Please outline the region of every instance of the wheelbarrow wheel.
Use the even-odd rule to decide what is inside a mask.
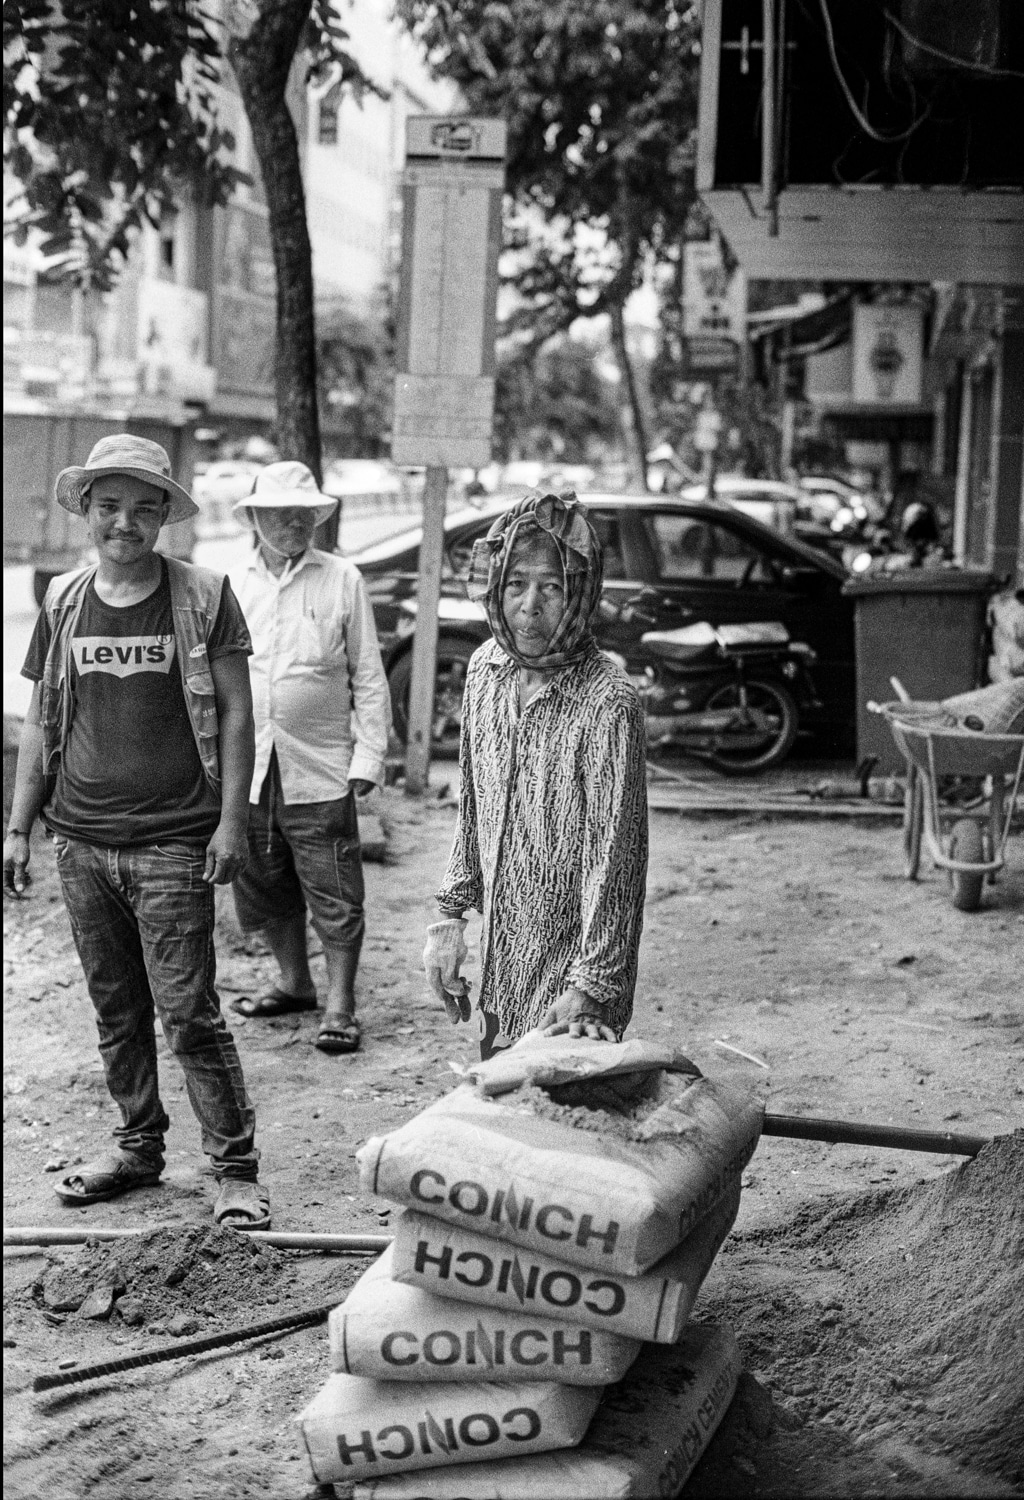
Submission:
[[[924,805],[924,788],[918,768],[911,763],[908,770],[904,798],[903,825],[904,870],[906,880],[916,880],[919,872],[922,836]]]
[[[975,864],[985,861],[984,841],[981,828],[974,820],[962,819],[954,824],[950,838],[949,857],[954,860]],[[976,911],[980,907],[985,873],[975,873],[952,869],[950,873],[953,906],[960,911]]]

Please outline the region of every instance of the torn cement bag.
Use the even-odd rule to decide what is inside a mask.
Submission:
[[[471,1465],[485,1458],[500,1458],[575,1446],[582,1439],[602,1393],[600,1388],[541,1382],[527,1384],[388,1382],[334,1373],[298,1418],[316,1480],[325,1483],[444,1465]]]
[[[675,1247],[734,1185],[757,1144],[764,1112],[753,1093],[714,1081],[661,1075],[669,1095],[638,1123],[599,1110],[562,1108],[541,1089],[527,1085],[494,1101],[464,1084],[391,1133],[370,1140],[357,1153],[363,1189],[484,1235],[552,1255],[567,1263],[638,1276]]]
[[[582,1444],[575,1450],[484,1462],[459,1470],[438,1469],[428,1473],[365,1480],[354,1487],[354,1500],[581,1500],[647,1500],[678,1495],[712,1437],[733,1396],[740,1371],[738,1348],[731,1330],[721,1325],[692,1325],[676,1347],[646,1347],[626,1379],[606,1392]]]
[[[484,1309],[392,1280],[392,1250],[391,1246],[359,1279],[343,1304],[328,1317],[332,1369],[350,1374],[397,1381],[464,1381],[481,1380],[521,1382],[551,1379],[567,1384],[603,1386],[621,1379],[640,1351],[640,1341],[576,1326],[569,1322],[537,1316],[536,1310]]]
[[[511,1047],[501,1050],[490,1059],[469,1065],[464,1076],[486,1096],[497,1096],[516,1089],[526,1082],[547,1087],[628,1074],[661,1071],[678,1072],[700,1076],[700,1069],[673,1046],[634,1039],[615,1044],[567,1036],[547,1037],[541,1030],[528,1033]]]
[[[580,1268],[536,1252],[503,1245],[485,1237],[407,1210],[396,1221],[391,1273],[395,1280],[484,1307],[558,1318],[562,1323],[657,1343],[674,1343],[682,1332],[709,1269],[738,1212],[741,1191],[737,1182],[682,1243],[641,1276],[632,1277]]]

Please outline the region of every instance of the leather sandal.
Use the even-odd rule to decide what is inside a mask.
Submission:
[[[268,1019],[285,1015],[316,1010],[317,1006],[316,996],[294,996],[275,988],[258,997],[242,996],[230,1003],[230,1009],[246,1018]]]
[[[76,1206],[81,1206],[112,1199],[135,1189],[155,1185],[159,1182],[161,1173],[120,1152],[110,1152],[66,1174],[53,1188],[62,1202]]]
[[[224,1227],[246,1232],[268,1230],[271,1224],[269,1191],[258,1182],[234,1178],[223,1178],[213,1212],[214,1222]]]
[[[353,1053],[359,1049],[361,1041],[361,1027],[359,1022],[354,1016],[336,1022],[326,1017],[321,1025],[314,1044],[318,1050],[330,1055],[346,1054]]]

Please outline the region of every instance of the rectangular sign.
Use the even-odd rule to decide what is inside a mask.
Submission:
[[[500,164],[505,160],[507,128],[504,120],[494,117],[412,115],[406,119],[406,160],[419,158],[491,160]]]
[[[498,256],[500,251],[505,125],[501,120],[463,116],[413,116],[407,122],[407,166],[404,174],[401,284],[398,309],[397,360],[392,456],[396,464],[481,467],[489,462],[494,388],[494,351]]]
[[[853,402],[887,406],[918,405],[922,400],[923,348],[923,310],[918,306],[857,303],[853,310]]]
[[[739,344],[745,336],[747,303],[745,274],[738,267],[728,270],[719,236],[714,235],[704,240],[686,240],[683,254],[683,322],[685,335],[692,339],[727,339]]]
[[[400,373],[396,376],[392,439],[392,457],[395,464],[401,466],[426,465],[484,467],[491,461],[491,437],[495,381],[492,376],[421,376]]]
[[[694,377],[708,374],[736,372],[739,363],[738,345],[729,339],[704,337],[687,337],[683,342],[687,376]]]

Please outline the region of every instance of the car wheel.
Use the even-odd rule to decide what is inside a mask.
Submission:
[[[462,701],[467,667],[478,643],[463,639],[442,637],[438,642],[431,748],[434,754],[457,754],[462,718]],[[395,734],[404,745],[407,739],[412,666],[411,648],[394,663],[388,674]]]

